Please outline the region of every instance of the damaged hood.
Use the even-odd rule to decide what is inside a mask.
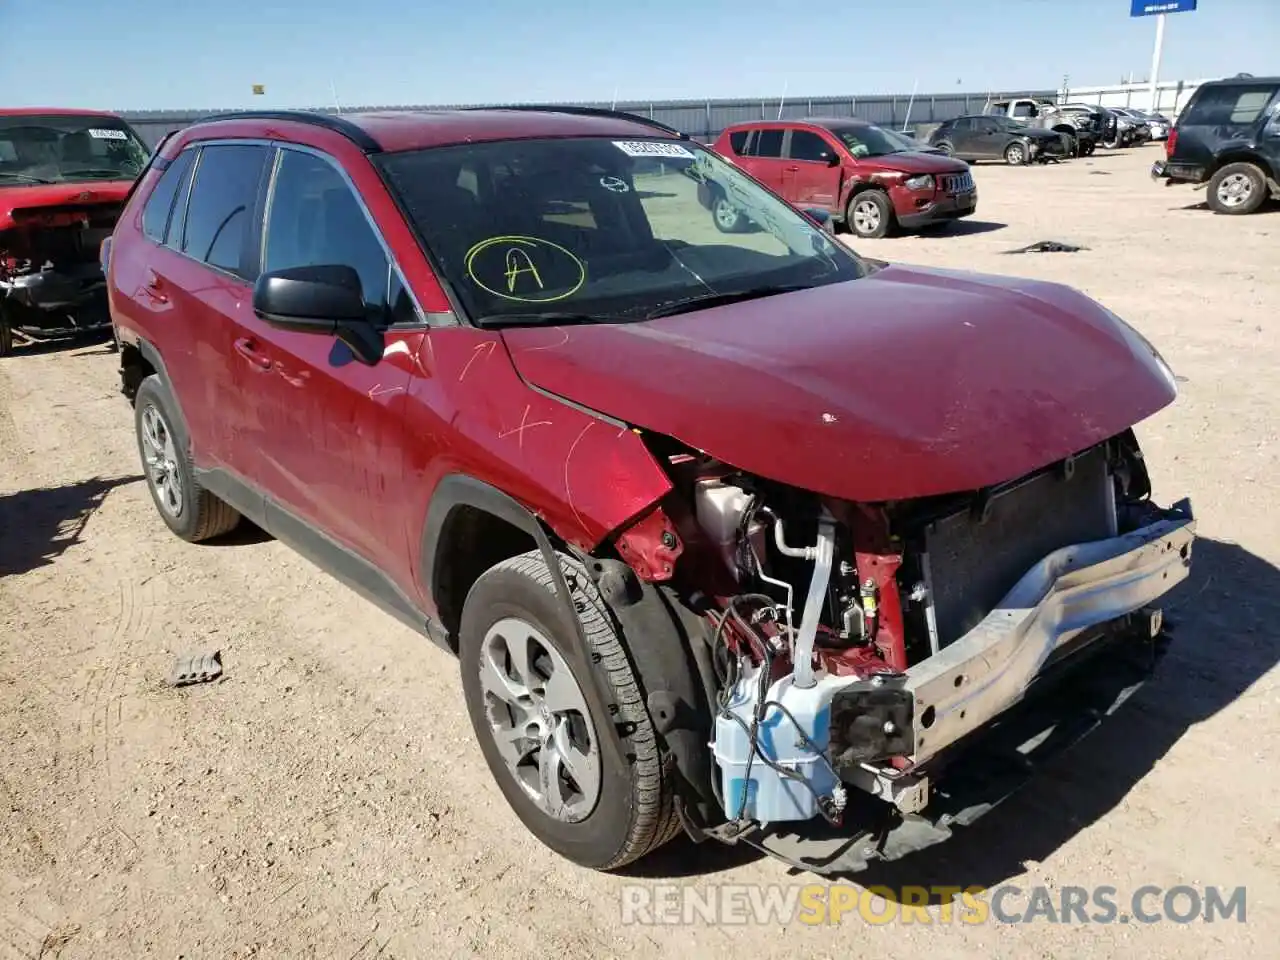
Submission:
[[[31,185],[0,179],[0,232],[21,225],[62,225],[60,218],[109,205],[120,206],[129,191],[132,181],[95,181]]]
[[[670,436],[731,465],[779,482],[852,501],[883,501],[970,490],[1013,479],[1100,442],[1163,408],[1177,396],[1171,372],[1146,341],[1101,306],[1072,288],[1038,281],[891,265],[865,278],[640,323],[511,328],[502,334],[521,377],[538,388],[641,428]]]

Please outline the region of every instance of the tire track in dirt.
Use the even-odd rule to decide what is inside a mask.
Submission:
[[[13,468],[10,474],[13,479],[15,488],[20,487],[21,475],[25,473],[29,458],[19,432],[12,412],[15,408],[16,402],[13,387],[4,366],[0,364],[0,462],[6,462]]]

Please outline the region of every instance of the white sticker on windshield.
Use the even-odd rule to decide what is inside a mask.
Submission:
[[[127,140],[127,135],[123,130],[106,128],[90,128],[87,132],[91,138],[97,139],[114,140]]]
[[[694,154],[686,148],[679,144],[648,141],[614,141],[614,145],[629,156],[636,157],[646,157],[695,159]]]

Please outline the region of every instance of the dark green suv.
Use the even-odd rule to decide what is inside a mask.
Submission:
[[[1165,179],[1166,185],[1185,183],[1207,187],[1207,203],[1216,212],[1226,214],[1248,214],[1258,211],[1269,197],[1280,200],[1280,77],[1258,78],[1243,76],[1235,78],[1208,82],[1198,88],[1178,118],[1166,142],[1166,160],[1153,164],[1152,177]]]

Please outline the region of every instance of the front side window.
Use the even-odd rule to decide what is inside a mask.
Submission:
[[[789,152],[791,158],[797,160],[819,162],[826,162],[833,153],[832,148],[823,137],[810,131],[800,130],[794,130],[791,136]]]
[[[282,153],[269,203],[263,245],[263,271],[271,271],[302,266],[341,265],[352,267],[360,277],[363,297],[371,315],[380,320],[387,315],[389,260],[350,186],[334,166],[321,157],[287,148]]]
[[[481,323],[614,321],[638,320],[700,299],[745,297],[797,286],[812,286],[862,277],[864,264],[803,216],[727,162],[691,141],[566,138],[491,142],[387,154],[377,159],[410,221],[468,313]],[[727,231],[712,213],[722,201],[741,213],[740,224]]]
[[[132,128],[122,121],[113,117],[61,115],[0,116],[0,189],[8,186],[104,180],[133,181],[148,163],[150,152]]]
[[[187,254],[210,265],[250,279],[253,273],[244,263],[245,250],[261,181],[270,151],[266,146],[251,144],[214,144],[202,147],[194,176],[180,249]]]

